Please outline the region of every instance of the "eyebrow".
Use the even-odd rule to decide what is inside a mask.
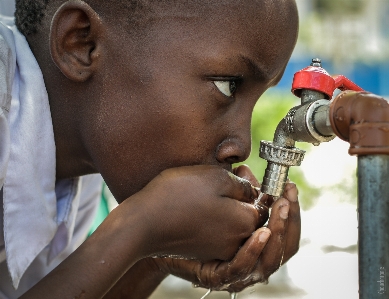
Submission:
[[[266,71],[266,68],[262,65],[255,62],[250,58],[246,56],[242,55],[239,56],[248,67],[257,79],[262,80],[260,81],[265,81],[269,82],[271,86],[278,84],[284,72],[284,68],[279,74],[277,74],[274,76],[269,75],[269,71]]]
[[[250,58],[246,56],[242,55],[239,55],[239,58],[244,62],[254,75],[256,77],[259,79],[263,80],[270,79],[268,75],[267,77],[265,74],[265,69],[263,66],[256,63]]]

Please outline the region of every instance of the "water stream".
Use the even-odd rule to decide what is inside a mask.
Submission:
[[[230,299],[236,299],[238,298],[238,294],[234,292],[232,293],[230,293]],[[199,299],[205,299],[212,291],[212,289],[208,289],[207,293],[203,296]]]
[[[200,298],[201,299],[205,299],[212,291],[212,289],[209,289],[205,295]]]

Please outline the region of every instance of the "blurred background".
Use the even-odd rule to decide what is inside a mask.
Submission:
[[[308,151],[301,166],[291,168],[289,178],[298,184],[300,194],[299,198],[302,209],[302,233],[299,252],[285,265],[271,277],[267,285],[260,284],[245,290],[237,296],[241,299],[267,298],[312,299],[358,299],[357,214],[357,187],[356,170],[357,158],[348,155],[348,143],[337,138],[332,141],[316,147],[309,144],[298,143],[296,146]],[[274,131],[277,125],[291,107],[299,104],[299,99],[293,96],[290,91],[294,73],[310,64],[312,58],[318,57],[322,59],[322,66],[332,75],[341,74],[346,76],[364,89],[388,98],[389,94],[389,0],[296,0],[299,9],[300,27],[298,42],[281,82],[260,98],[254,112],[252,124],[253,144],[251,157],[246,161],[261,181],[267,163],[258,157],[259,140],[272,140]],[[168,277],[151,297],[152,299],[173,298],[188,298],[199,299],[206,293],[205,289],[193,288],[189,283],[174,277]],[[225,299],[230,298],[228,292],[213,292],[206,298]]]

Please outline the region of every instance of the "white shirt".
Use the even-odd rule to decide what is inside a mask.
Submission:
[[[3,213],[0,213],[0,299],[17,298],[30,288],[79,246],[84,241],[91,226],[99,201],[103,181],[99,175],[94,175],[68,180],[55,181],[55,144],[48,98],[42,74],[25,38],[14,26],[10,29],[0,23],[0,188],[3,187],[0,193],[0,207],[3,200]]]

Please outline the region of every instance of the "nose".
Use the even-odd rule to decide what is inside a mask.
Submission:
[[[249,157],[251,150],[251,126],[252,114],[256,100],[254,101],[246,100],[248,101],[241,101],[238,103],[244,103],[244,105],[237,106],[228,117],[228,124],[224,123],[224,127],[220,129],[225,133],[225,138],[222,140],[217,149],[216,156],[217,161],[222,164],[232,164],[245,161]]]
[[[229,137],[222,141],[219,145],[217,149],[216,158],[219,163],[226,164],[231,164],[241,162],[247,159],[250,154],[251,150],[251,137],[250,130],[247,130],[247,133],[237,136]]]

